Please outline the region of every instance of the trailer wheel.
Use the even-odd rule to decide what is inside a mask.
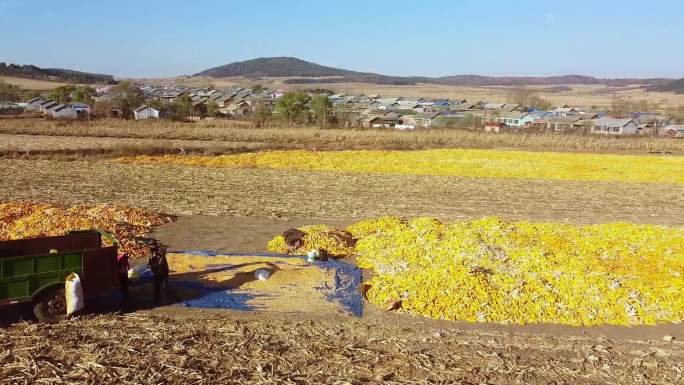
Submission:
[[[53,323],[66,319],[67,313],[65,290],[63,287],[56,287],[49,290],[42,295],[37,301],[34,307],[34,312],[39,321]]]

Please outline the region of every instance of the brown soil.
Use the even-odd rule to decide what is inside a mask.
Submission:
[[[154,233],[155,237],[167,246],[170,251],[204,250],[231,253],[244,253],[267,252],[267,243],[276,236],[281,234],[286,230],[313,224],[327,224],[339,228],[343,228],[351,224],[353,220],[308,219],[300,218],[287,219],[281,218],[247,217],[227,217],[205,216],[182,216],[175,222],[169,223],[157,228]]]

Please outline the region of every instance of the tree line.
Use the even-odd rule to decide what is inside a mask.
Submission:
[[[114,83],[114,78],[110,75],[106,75],[89,73],[62,69],[46,69],[31,65],[16,65],[16,64],[0,62],[0,75],[8,76],[25,77],[39,79],[56,80],[69,83],[91,84],[98,83]]]

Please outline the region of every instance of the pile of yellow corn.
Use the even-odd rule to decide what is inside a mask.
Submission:
[[[379,305],[400,304],[401,309],[410,313],[441,319],[507,323],[555,323],[575,325],[617,324],[622,325],[653,324],[659,322],[678,322],[684,318],[684,229],[622,223],[582,226],[548,223],[511,222],[494,218],[450,223],[443,223],[431,218],[420,218],[409,221],[387,217],[355,223],[346,230],[357,238],[355,250],[359,266],[372,270],[375,274],[369,282],[368,300]]]
[[[283,254],[296,254],[303,255],[312,250],[325,250],[331,256],[341,258],[353,255],[355,251],[354,246],[355,240],[348,232],[339,230],[327,225],[315,225],[311,226],[305,226],[298,229],[304,233],[302,245],[298,249],[290,251],[283,236],[277,236],[268,243],[267,248],[269,252]]]
[[[141,258],[146,256],[147,251],[144,246],[133,241],[133,238],[143,236],[151,232],[154,227],[172,221],[173,217],[146,210],[124,206],[108,205],[79,205],[71,207],[41,203],[29,202],[7,202],[0,204],[0,240],[7,240],[47,236],[63,235],[72,230],[97,229],[107,231],[114,234],[118,240],[122,251],[128,253],[131,258]],[[106,245],[110,242],[104,239]]]

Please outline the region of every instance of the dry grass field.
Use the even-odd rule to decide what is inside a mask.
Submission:
[[[0,134],[0,157],[15,158],[43,158],[69,160],[74,160],[86,157],[111,157],[126,156],[134,154],[180,154],[184,153],[201,154],[226,154],[252,151],[263,148],[262,143],[232,142],[225,142],[193,140],[149,139],[67,136],[37,135],[19,135]]]
[[[64,83],[56,82],[44,80],[25,78],[20,77],[0,76],[0,81],[10,84],[18,86],[23,89],[27,90],[40,91],[48,91],[52,89],[66,84]]]
[[[120,147],[135,145],[129,139],[154,139],[157,147],[170,147],[170,154],[177,145],[172,141],[203,141],[198,143],[182,142],[186,147],[208,147],[213,142],[219,147],[245,146],[266,149],[294,149],[327,150],[362,149],[407,150],[437,148],[475,148],[520,149],[554,151],[605,152],[642,154],[653,152],[664,152],[684,155],[684,141],[646,137],[618,138],[614,137],[543,134],[500,134],[455,130],[418,130],[408,132],[384,129],[351,130],[347,129],[321,129],[313,127],[285,127],[276,122],[256,130],[250,121],[212,120],[195,123],[105,120],[90,122],[63,122],[38,119],[0,119],[0,135],[31,135],[58,136],[61,149],[68,144],[68,137],[77,137],[73,147],[83,149],[89,139],[94,148],[100,148],[103,138],[121,138]],[[0,151],[21,148],[26,137],[17,138],[0,142]],[[51,150],[51,142],[44,137],[35,143],[45,143],[43,150]],[[107,140],[114,147],[116,140]],[[33,150],[38,151],[34,143]]]

